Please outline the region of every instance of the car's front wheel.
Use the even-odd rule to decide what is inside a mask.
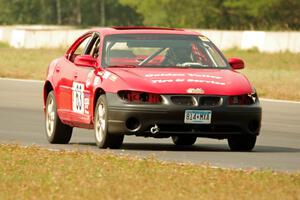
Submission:
[[[110,148],[115,149],[120,148],[123,142],[124,136],[125,135],[114,135],[109,133],[108,130],[107,120],[108,118],[108,113],[106,97],[105,95],[101,95],[98,99],[96,105],[94,116],[94,121],[95,137],[96,145],[100,148]]]
[[[47,100],[46,99],[45,122],[46,136],[48,141],[51,143],[56,144],[66,144],[70,141],[72,134],[72,132],[73,128],[69,126],[62,123],[57,114],[57,110],[55,98],[53,91],[52,91],[48,93]]]
[[[235,136],[228,138],[228,144],[229,146],[231,151],[250,151],[254,148],[256,141],[257,136],[246,135],[244,136]]]
[[[196,141],[197,137],[191,136],[172,136],[172,140],[175,145],[193,145]]]

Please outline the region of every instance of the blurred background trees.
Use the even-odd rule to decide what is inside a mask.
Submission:
[[[300,0],[256,0],[252,1],[246,0],[9,0],[0,0],[0,24],[4,25],[11,24],[49,24],[87,26],[137,25],[144,25],[173,27],[196,28],[223,29],[240,30],[300,30]]]

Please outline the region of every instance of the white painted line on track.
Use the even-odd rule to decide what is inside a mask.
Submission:
[[[289,103],[300,104],[300,101],[283,100],[277,99],[260,98],[258,98],[262,101],[270,102],[281,103]],[[40,80],[24,79],[8,78],[4,78],[0,77],[0,80],[14,81],[25,82],[41,83],[44,83],[44,81]]]
[[[29,82],[40,83],[44,83],[44,81],[38,80],[27,79],[23,79],[9,78],[4,78],[0,77],[0,80],[14,81],[19,82]]]
[[[262,101],[268,102],[281,103],[287,103],[300,104],[300,101],[296,101],[286,100],[280,100],[274,99],[262,98],[258,98]]]

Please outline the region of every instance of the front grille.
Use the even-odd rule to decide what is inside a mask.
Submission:
[[[177,105],[189,106],[193,106],[196,105],[196,99],[195,101],[194,97],[190,96],[172,96],[171,99],[172,102]]]
[[[202,96],[204,97],[200,97],[199,104],[201,106],[220,106],[222,103],[222,98],[220,97],[206,96]]]

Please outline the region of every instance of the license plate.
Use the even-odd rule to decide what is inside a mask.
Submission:
[[[209,124],[211,123],[211,119],[212,113],[210,110],[185,110],[185,112],[184,123],[193,124]]]

